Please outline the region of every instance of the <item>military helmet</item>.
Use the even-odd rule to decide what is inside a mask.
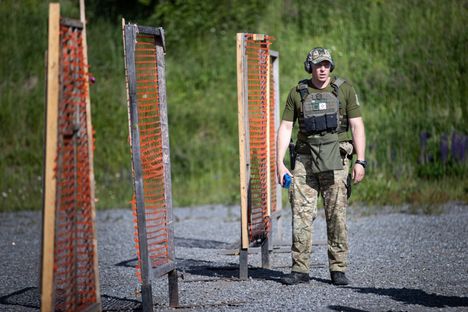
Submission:
[[[316,47],[309,52],[304,63],[304,68],[306,72],[311,73],[312,73],[312,64],[317,64],[323,61],[328,61],[331,65],[330,72],[332,72],[335,66],[331,54],[328,49],[320,47]]]

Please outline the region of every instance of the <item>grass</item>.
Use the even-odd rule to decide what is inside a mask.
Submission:
[[[334,73],[352,82],[359,94],[367,132],[369,170],[367,180],[354,188],[353,203],[401,205],[405,203],[428,206],[454,200],[467,202],[466,170],[468,162],[442,162],[439,149],[441,136],[455,132],[466,135],[468,86],[465,78],[467,32],[463,31],[468,15],[463,1],[452,0],[391,2],[377,0],[320,2],[262,1],[228,1],[235,9],[221,12],[210,2],[203,3],[203,13],[196,1],[186,1],[182,6],[169,2],[162,3],[153,14],[142,14],[139,20],[126,19],[144,25],[164,26],[167,40],[166,73],[174,206],[185,206],[214,203],[239,204],[239,164],[238,157],[235,34],[239,32],[266,33],[276,38],[271,48],[280,52],[280,99],[284,104],[288,91],[306,76],[301,65],[305,56],[313,46],[325,46],[331,49],[337,65]],[[0,28],[0,57],[2,61],[0,68],[0,123],[2,151],[0,155],[0,211],[41,209],[44,118],[44,54],[47,44],[47,3],[32,0],[24,1],[3,0],[0,6],[0,15],[5,27]],[[95,165],[97,208],[101,209],[117,207],[129,207],[132,190],[120,18],[88,12],[88,49],[91,72],[98,80],[91,88],[92,118],[96,136]],[[424,164],[418,161],[421,151],[419,137],[423,131],[429,134],[427,153],[432,160]],[[75,1],[61,1],[63,15],[76,18],[79,13]]]

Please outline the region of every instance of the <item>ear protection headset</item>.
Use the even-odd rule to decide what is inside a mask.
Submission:
[[[310,51],[306,57],[306,60],[304,62],[304,68],[307,73],[311,74],[312,72],[312,60],[311,62],[312,56],[312,50],[311,53]]]

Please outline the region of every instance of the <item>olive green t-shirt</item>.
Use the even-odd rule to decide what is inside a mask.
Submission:
[[[352,85],[345,81],[339,88],[338,96],[340,103],[340,116],[346,115],[348,119],[359,117],[361,116],[360,105],[355,91]],[[296,122],[302,109],[301,97],[296,85],[289,92],[282,118],[282,120]],[[310,79],[308,81],[308,90],[309,94],[323,92],[332,92],[333,90],[330,84],[325,89],[318,89],[314,87]],[[351,138],[349,132],[343,132],[339,134],[339,140],[342,141],[350,140]],[[333,77],[331,81],[335,81]]]

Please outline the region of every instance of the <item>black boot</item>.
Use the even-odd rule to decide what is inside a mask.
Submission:
[[[310,280],[309,274],[308,273],[304,273],[296,272],[292,271],[289,275],[284,278],[280,279],[283,284],[289,285],[293,285],[301,283],[308,283]]]
[[[332,283],[335,285],[348,285],[349,283],[349,281],[345,275],[345,272],[333,271],[331,273],[330,271]]]

